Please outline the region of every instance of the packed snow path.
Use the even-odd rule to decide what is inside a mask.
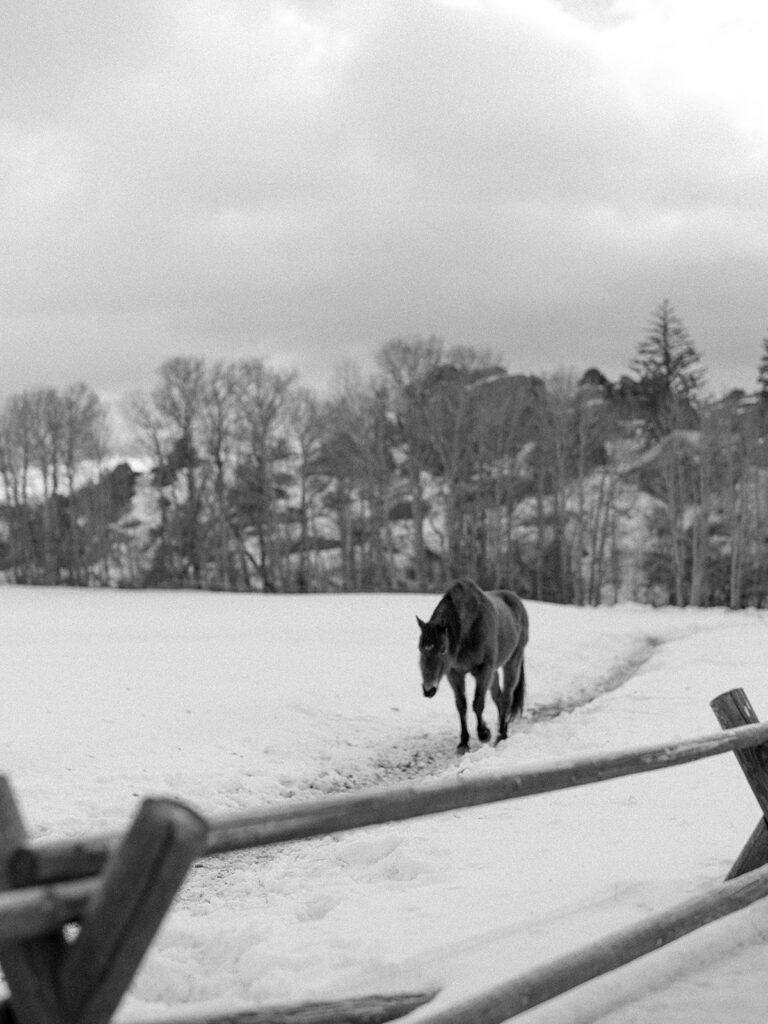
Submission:
[[[364,788],[370,784],[382,785],[433,777],[441,774],[453,766],[460,765],[461,755],[456,754],[457,720],[455,713],[453,724],[443,723],[440,729],[420,732],[390,741],[377,750],[371,760],[371,776],[361,777],[354,768],[334,785],[320,787],[326,793]],[[538,702],[533,699],[521,719],[516,722],[509,742],[514,742],[515,734],[532,723],[544,722],[581,707],[628,682],[647,662],[661,641],[655,638],[639,639],[622,659],[613,664],[606,674],[587,681],[581,688],[568,694],[564,693],[550,702]],[[489,695],[486,706],[486,720],[495,736],[497,726],[497,716],[495,707]],[[470,695],[475,682],[467,675],[467,690]],[[453,701],[448,685],[444,682],[445,696]],[[471,749],[476,749],[481,745],[474,736]],[[470,713],[469,720],[472,726],[473,718]]]
[[[415,616],[428,617],[435,597],[414,596],[264,596],[1,588],[4,715],[0,718],[1,767],[10,775],[34,836],[62,836],[124,827],[143,795],[178,795],[211,814],[427,775],[459,777],[717,731],[708,700],[724,690],[743,685],[761,716],[768,716],[768,621],[762,612],[584,609],[528,604],[533,628],[527,657],[528,712],[507,743],[455,755],[457,720],[448,686],[432,702],[420,696]],[[162,1010],[190,1011],[371,991],[443,987],[445,999],[570,948],[680,900],[723,877],[758,818],[758,809],[732,755],[668,771],[203,862],[193,872],[120,1013],[146,1019]],[[552,1019],[656,1020],[658,1002],[642,1015],[643,993],[670,981],[670,992],[728,957],[740,987],[731,997],[747,1004],[745,967],[768,926],[766,910],[756,908],[546,1009]],[[700,994],[699,1019],[717,1020],[707,985],[689,983]],[[767,999],[758,986],[750,996],[764,1020]],[[729,977],[718,977],[719,991],[728,992]]]

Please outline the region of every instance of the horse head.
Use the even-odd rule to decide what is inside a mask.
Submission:
[[[417,620],[421,633],[419,641],[420,665],[422,680],[422,688],[424,696],[430,698],[436,694],[440,680],[447,670],[449,653],[448,630],[445,623],[437,622],[424,623],[417,615]]]

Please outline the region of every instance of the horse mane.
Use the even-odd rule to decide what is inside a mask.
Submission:
[[[444,627],[447,633],[450,651],[455,652],[461,639],[462,631],[461,621],[458,610],[449,592],[443,595],[431,616],[430,623]]]
[[[458,638],[464,639],[468,637],[472,628],[477,620],[483,613],[487,597],[471,579],[463,578],[454,582],[449,588],[445,595],[445,599],[450,603],[456,615],[458,628]]]

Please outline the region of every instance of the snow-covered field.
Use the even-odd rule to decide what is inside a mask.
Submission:
[[[727,689],[743,686],[761,716],[768,716],[768,614],[758,612],[656,610],[634,606],[592,610],[528,603],[533,631],[527,659],[528,709],[507,743],[456,756],[457,720],[448,685],[430,702],[420,696],[415,615],[427,618],[438,599],[424,595],[290,596],[55,590],[0,587],[0,655],[3,672],[0,769],[10,776],[33,836],[63,837],[125,826],[143,795],[175,795],[212,814],[421,778],[453,778],[718,731],[708,700]],[[365,993],[440,988],[445,1001],[494,982],[695,894],[722,878],[760,817],[757,806],[732,754],[681,767],[550,794],[262,850],[208,859],[196,866],[119,1011],[122,1020]],[[530,1022],[765,1021],[768,1000],[762,976],[768,930],[768,905],[760,903],[520,1018]]]

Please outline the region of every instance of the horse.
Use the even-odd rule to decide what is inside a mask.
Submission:
[[[435,608],[428,623],[416,617],[420,629],[419,648],[423,695],[429,699],[436,695],[441,678],[446,675],[453,690],[460,723],[460,735],[457,752],[464,753],[470,748],[466,717],[465,673],[470,672],[476,680],[473,709],[477,719],[477,738],[484,743],[490,740],[491,734],[482,717],[489,685],[498,710],[499,724],[497,743],[506,739],[509,723],[522,713],[525,693],[524,649],[529,637],[528,614],[520,598],[510,590],[482,591],[471,579],[463,578],[452,583]],[[499,683],[499,668],[503,668],[503,687]]]

